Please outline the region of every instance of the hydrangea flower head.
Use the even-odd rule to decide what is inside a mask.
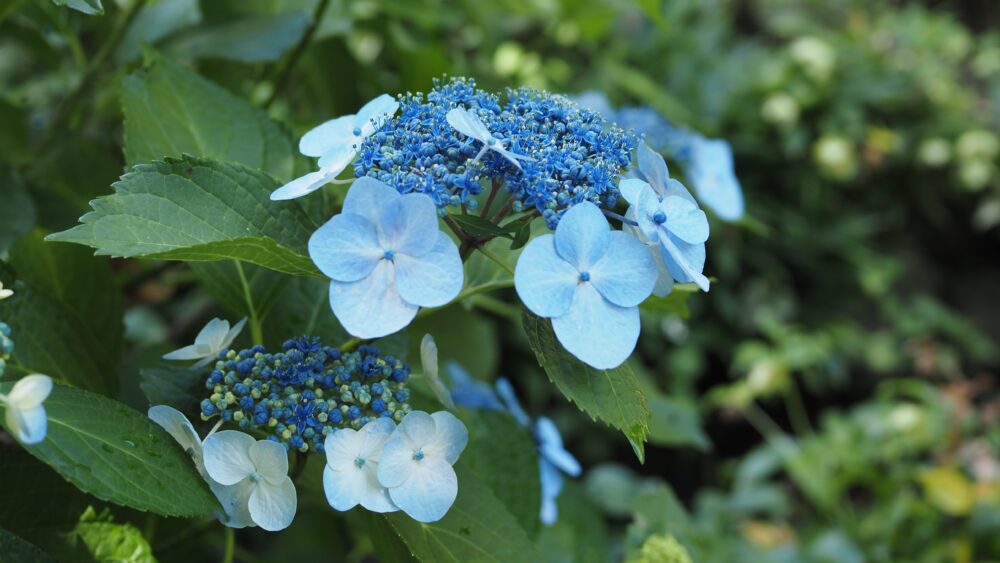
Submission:
[[[382,513],[398,511],[398,507],[392,502],[386,489],[378,481],[377,470],[384,446],[396,427],[392,420],[387,418],[379,418],[368,423],[361,430],[341,429],[327,436],[325,447],[327,462],[323,475],[324,488],[329,504],[338,511],[346,511],[359,504],[370,511]]]
[[[625,361],[634,349],[640,330],[638,305],[650,295],[657,277],[657,268],[645,246],[634,237],[619,231],[612,232],[601,211],[593,204],[586,202],[577,205],[566,212],[554,234],[544,234],[534,239],[526,246],[517,263],[514,280],[516,290],[525,306],[537,315],[552,319],[553,330],[562,345],[577,358],[597,369],[611,369]]]
[[[226,512],[217,516],[219,521],[229,527],[236,528],[250,527],[255,525],[249,513],[247,500],[242,495],[243,491],[238,486],[225,486],[212,479],[205,469],[203,447],[203,442],[188,419],[174,408],[164,405],[156,405],[149,409],[148,416],[151,420],[168,432],[192,459],[199,473],[206,482]]]
[[[33,374],[22,378],[15,383],[11,390],[6,396],[0,395],[0,399],[3,403],[6,411],[5,424],[7,431],[16,439],[24,445],[32,445],[40,443],[45,439],[47,432],[47,415],[43,404],[51,392],[53,387],[52,379],[47,375]]]
[[[297,198],[317,190],[340,174],[354,159],[362,142],[380,128],[399,109],[399,103],[392,97],[385,93],[368,102],[356,115],[347,115],[325,122],[306,133],[300,140],[299,149],[302,154],[312,157],[319,157],[320,170],[298,178],[276,190],[271,195],[271,200],[285,200]]]
[[[433,522],[443,518],[457,497],[458,487],[456,473],[452,467],[468,443],[468,432],[464,424],[449,412],[441,411],[430,414],[420,411],[415,411],[407,415],[386,443],[377,468],[378,482],[386,488],[393,503],[411,517],[420,522]]]
[[[196,336],[195,343],[162,356],[168,360],[198,360],[193,367],[198,368],[207,365],[218,357],[220,353],[229,347],[245,326],[247,319],[243,319],[231,328],[229,322],[215,317]]]
[[[205,468],[209,476],[221,485],[237,487],[237,497],[246,500],[246,508],[253,523],[268,531],[279,531],[289,526],[294,518],[297,508],[297,498],[294,484],[288,474],[287,450],[279,444],[268,440],[257,440],[243,432],[227,430],[218,432],[206,438],[203,447]]]
[[[348,333],[361,338],[376,338],[396,332],[409,324],[421,307],[442,306],[458,295],[463,282],[463,266],[455,243],[439,230],[436,210],[431,199],[419,193],[402,195],[380,181],[370,178],[360,178],[350,187],[341,212],[314,233],[309,242],[310,256],[322,272],[331,278],[330,301],[334,313]]]

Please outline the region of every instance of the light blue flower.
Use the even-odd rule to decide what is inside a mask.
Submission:
[[[33,374],[24,377],[17,381],[7,395],[0,394],[0,404],[4,405],[6,411],[5,418],[5,423],[7,431],[20,442],[25,445],[32,445],[40,443],[44,440],[47,434],[47,414],[43,404],[50,394],[53,387],[53,380],[47,375]]]
[[[322,272],[331,278],[330,301],[334,313],[348,333],[361,338],[376,338],[396,332],[412,322],[420,307],[442,306],[458,295],[463,283],[463,266],[455,243],[439,229],[436,207],[428,196],[414,193],[403,195],[380,181],[365,177],[357,179],[348,192],[341,214],[336,215],[314,233],[309,242],[310,256]]]
[[[539,417],[532,427],[530,419],[521,406],[508,380],[501,378],[496,383],[497,393],[506,405],[508,410],[520,424],[531,429],[536,442],[539,456],[539,465],[542,502],[540,518],[545,525],[553,525],[558,517],[557,500],[564,485],[564,475],[578,477],[582,471],[580,464],[572,454],[565,449],[560,432],[553,422],[546,417]]]
[[[201,368],[218,359],[221,352],[229,348],[232,343],[245,326],[247,319],[243,319],[230,329],[229,321],[217,318],[213,318],[196,336],[195,343],[184,347],[164,355],[163,359],[180,361],[189,360],[199,360],[192,367]]]
[[[319,157],[320,170],[295,179],[274,191],[271,196],[271,200],[288,200],[303,196],[317,190],[334,179],[353,161],[363,141],[382,127],[398,111],[399,103],[393,98],[385,93],[365,104],[357,114],[344,116],[325,122],[306,133],[300,140],[299,149],[304,156]]]
[[[522,166],[517,159],[530,160],[535,159],[508,151],[500,140],[495,138],[478,116],[463,108],[456,108],[449,111],[446,115],[447,122],[456,130],[464,135],[481,142],[483,146],[473,160],[477,163],[487,150],[492,150],[499,154],[520,170]]]
[[[452,384],[450,392],[450,397],[454,404],[465,408],[474,409],[503,410],[503,407],[492,388],[487,383],[474,379],[461,365],[454,361],[448,361],[445,365],[445,369],[450,377]]]
[[[731,146],[725,141],[720,139],[708,139],[696,135],[693,139],[685,172],[693,185],[701,202],[724,220],[731,221],[740,219],[744,214],[744,201],[741,185],[735,175]]]
[[[544,234],[531,241],[524,249],[516,266],[514,279],[517,292],[525,306],[537,315],[552,319],[553,330],[565,349],[584,362],[597,369],[611,369],[625,361],[634,349],[640,330],[638,305],[650,295],[657,277],[656,265],[646,247],[634,237],[619,231],[612,232],[602,212],[593,204],[585,201],[568,210],[559,222],[555,234]]]
[[[323,475],[324,488],[329,504],[338,511],[346,511],[359,504],[370,511],[382,513],[398,511],[399,509],[391,500],[385,487],[380,484],[377,477],[377,469],[386,442],[396,428],[394,422],[390,418],[382,417],[367,423],[359,432],[352,429],[340,429],[327,436],[325,442],[327,462]]]
[[[468,431],[462,422],[449,412],[441,411],[430,414],[420,411],[414,411],[407,415],[386,443],[377,468],[378,483],[387,488],[392,502],[407,514],[419,522],[435,522],[445,516],[457,497],[458,488],[457,477],[453,466],[468,443]]]

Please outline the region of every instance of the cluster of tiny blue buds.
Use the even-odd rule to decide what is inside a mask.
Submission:
[[[356,351],[341,353],[336,349],[322,345],[317,338],[300,337],[284,342],[282,353],[267,353],[261,345],[239,351],[229,350],[222,352],[206,382],[210,396],[201,402],[201,419],[206,420],[219,416],[223,421],[237,423],[241,429],[262,431],[270,439],[302,452],[323,452],[325,436],[340,428],[358,429],[377,417],[388,417],[399,423],[411,409],[409,402],[410,392],[406,385],[410,370],[408,365],[390,355],[382,355],[374,346],[360,346]]]
[[[14,350],[14,342],[10,339],[11,331],[10,326],[0,320],[0,376],[3,376],[5,372],[6,364]]]
[[[475,197],[483,190],[482,182],[503,183],[513,197],[513,212],[536,210],[553,230],[564,211],[577,203],[588,201],[607,208],[613,208],[618,198],[618,179],[631,162],[638,138],[607,122],[597,113],[584,108],[568,98],[530,89],[508,90],[503,104],[498,96],[478,89],[474,81],[462,77],[438,82],[428,94],[408,94],[400,98],[400,112],[361,144],[355,167],[355,177],[370,176],[392,186],[402,193],[418,192],[430,196],[443,214],[446,207],[460,205],[475,208]],[[447,122],[446,113],[459,106],[476,115],[500,144],[510,152],[527,157],[519,160],[521,170],[493,150],[476,160],[482,144],[455,131]]]

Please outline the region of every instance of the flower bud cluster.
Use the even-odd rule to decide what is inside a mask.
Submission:
[[[376,418],[387,417],[398,423],[411,409],[409,403],[410,392],[406,385],[410,370],[408,365],[390,355],[382,355],[374,346],[361,346],[355,351],[343,353],[321,344],[317,338],[301,337],[285,341],[282,352],[270,354],[261,345],[239,351],[225,350],[205,383],[210,395],[201,402],[201,419],[206,420],[219,416],[223,421],[238,424],[244,431],[261,430],[270,439],[302,452],[322,452],[325,436],[340,428],[359,429]]]

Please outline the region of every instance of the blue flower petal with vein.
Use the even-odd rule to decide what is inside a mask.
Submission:
[[[206,420],[219,416],[223,421],[237,423],[242,430],[257,430],[292,449],[304,452],[323,452],[325,437],[338,428],[359,429],[372,420],[383,417],[399,422],[410,412],[410,392],[406,385],[410,370],[409,366],[393,356],[383,355],[374,346],[361,346],[354,352],[340,353],[337,349],[324,346],[315,338],[302,337],[285,341],[282,352],[268,353],[261,345],[240,351],[228,350],[221,354],[206,382],[210,396],[201,402],[202,419]]]

